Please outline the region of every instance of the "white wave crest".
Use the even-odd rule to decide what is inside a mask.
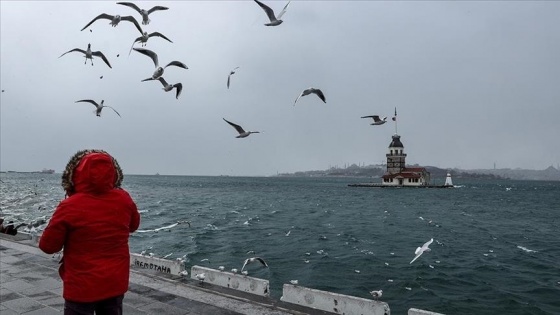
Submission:
[[[516,247],[528,253],[537,252],[539,251],[529,249],[525,247],[517,245],[519,246]]]

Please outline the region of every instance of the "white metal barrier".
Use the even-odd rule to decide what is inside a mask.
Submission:
[[[390,315],[390,309],[388,304],[384,302],[367,299],[335,293],[313,289],[291,284],[284,284],[283,291],[282,301],[329,312],[337,314],[354,315],[370,314],[373,315]]]
[[[184,274],[185,268],[183,261],[174,260],[170,260],[159,258],[141,255],[142,254],[130,253],[130,262],[131,266],[137,267],[173,275],[179,276]]]
[[[196,274],[204,274],[205,277],[203,282],[244,292],[266,297],[270,296],[269,281],[226,271],[222,271],[205,267],[197,266],[196,265],[191,267],[191,278],[198,280]]]

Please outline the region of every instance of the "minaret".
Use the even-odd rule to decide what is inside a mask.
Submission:
[[[406,155],[404,152],[404,147],[400,140],[400,136],[397,134],[392,135],[392,141],[389,146],[389,151],[386,155],[387,159],[387,172],[392,174],[396,173],[400,173],[405,167],[405,161]]]

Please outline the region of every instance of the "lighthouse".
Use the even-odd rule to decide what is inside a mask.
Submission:
[[[444,186],[448,187],[452,187],[454,186],[452,182],[451,175],[450,173],[447,173],[446,179],[444,185]]]

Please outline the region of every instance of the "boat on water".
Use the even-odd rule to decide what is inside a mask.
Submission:
[[[44,168],[41,172],[40,170],[40,173],[47,174],[54,174],[55,172],[56,171],[52,169],[48,169]]]

